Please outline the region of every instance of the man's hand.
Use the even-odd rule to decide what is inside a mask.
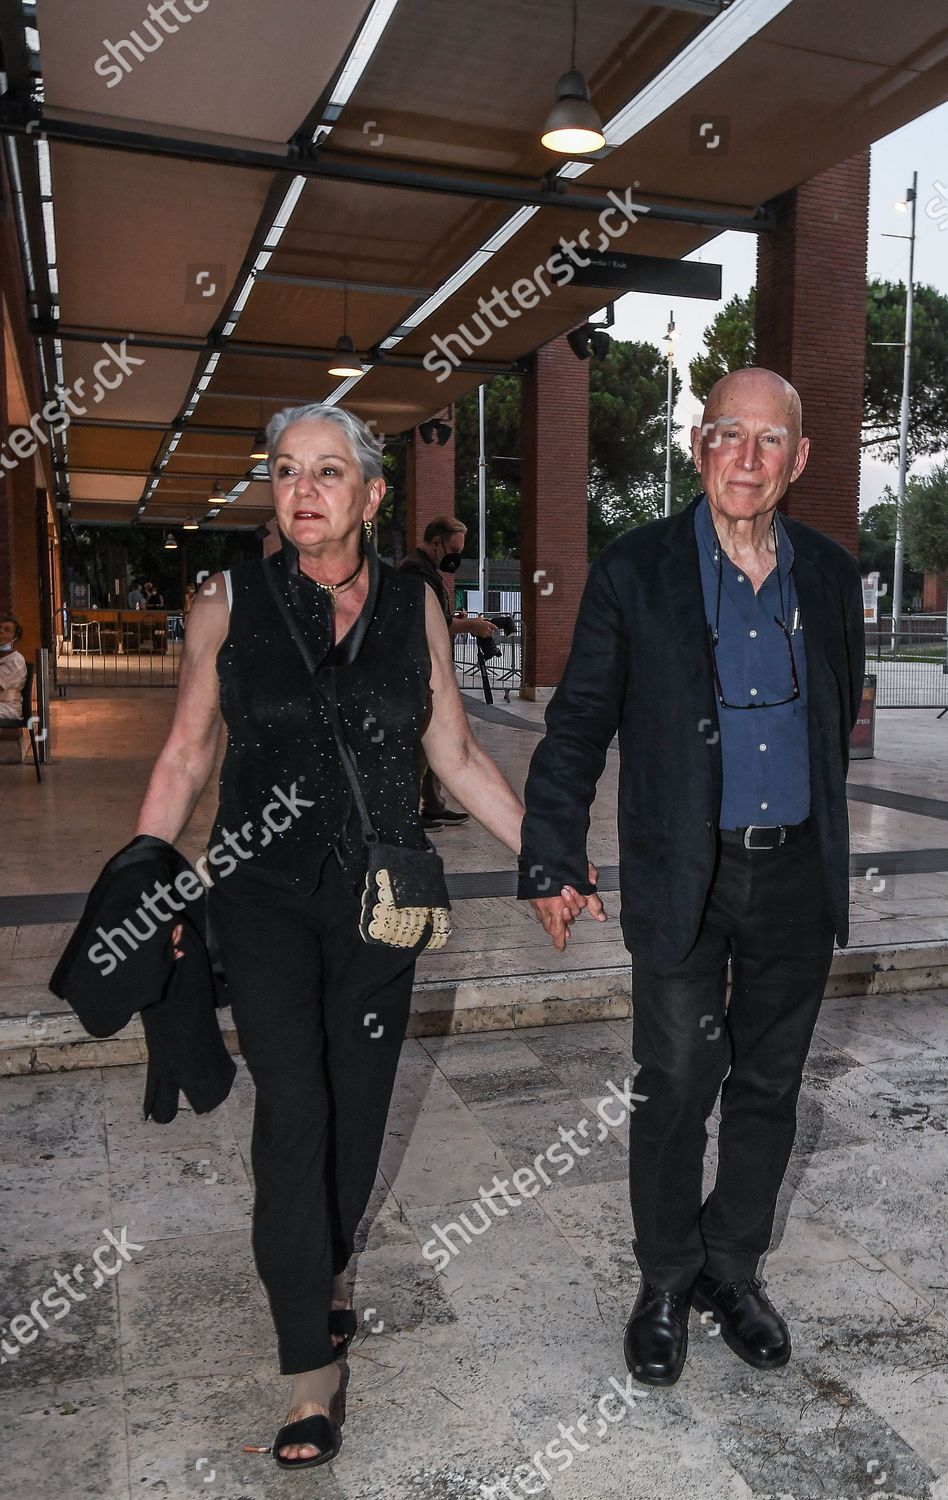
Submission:
[[[584,908],[588,915],[601,922],[607,920],[601,899],[596,892],[586,895],[579,894],[572,886],[564,886],[557,896],[531,899],[531,903],[538,920],[552,939],[554,947],[559,951],[563,951],[571,934],[571,924]],[[588,869],[588,877],[591,884],[598,880],[598,869],[590,863]]]
[[[465,625],[466,633],[482,638],[491,636],[496,633],[498,627],[492,622],[482,617],[466,618]]]

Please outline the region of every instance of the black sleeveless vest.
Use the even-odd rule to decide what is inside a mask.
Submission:
[[[297,549],[284,536],[280,554],[238,565],[231,572],[233,598],[229,632],[217,656],[221,709],[227,729],[227,747],[220,775],[219,804],[208,852],[209,876],[218,879],[238,868],[278,873],[302,890],[314,890],[326,856],[336,847],[355,883],[364,867],[358,825],[322,693],[334,694],[347,739],[357,761],[362,791],[374,828],[383,841],[415,848],[426,847],[419,819],[417,749],[427,712],[430,662],[425,625],[425,584],[383,563],[368,546],[369,588],[363,612],[339,645],[334,644],[330,596],[300,573]],[[262,569],[273,568],[278,589],[292,611],[318,670],[319,689],[310,675]]]

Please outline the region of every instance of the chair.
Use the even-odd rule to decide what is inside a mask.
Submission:
[[[20,719],[3,719],[0,724],[3,729],[26,729],[29,735],[36,778],[38,782],[42,782],[39,761],[36,736],[34,727],[36,720],[32,712],[32,693],[35,670],[34,664],[26,662],[26,677],[22,691],[22,713]]]
[[[74,621],[72,625],[72,648],[79,653],[85,652],[102,654],[101,630],[98,619],[91,621]],[[94,638],[95,645],[91,644]]]

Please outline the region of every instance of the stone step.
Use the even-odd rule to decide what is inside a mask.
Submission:
[[[420,982],[415,986],[408,1036],[431,1036],[625,1018],[632,1013],[631,971],[625,966],[555,974],[522,975],[447,983],[436,981]],[[137,1017],[112,1038],[91,1038],[73,1014],[33,1009],[26,1014],[0,1018],[0,1076],[142,1063],[147,1057],[143,1029]],[[948,942],[934,942],[836,951],[826,992],[827,997],[903,994],[948,986]],[[227,1047],[236,1052],[237,1039],[229,1008],[218,1013]]]

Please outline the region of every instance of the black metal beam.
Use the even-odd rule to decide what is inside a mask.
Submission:
[[[225,339],[210,337],[203,339],[194,336],[139,334],[123,331],[69,327],[58,322],[37,319],[31,321],[31,330],[39,336],[54,336],[65,342],[100,344],[104,342],[124,341],[131,347],[176,350],[185,352],[208,353],[218,352],[243,356],[307,361],[315,363],[331,363],[339,357],[337,350],[285,345],[273,345],[243,342],[233,338]],[[362,363],[374,367],[425,369],[424,357],[379,352],[355,357]],[[508,374],[520,372],[517,362],[465,362],[457,365],[458,373]],[[166,422],[165,427],[177,425]]]
[[[31,124],[52,141],[275,173],[286,172],[318,180],[322,179],[503,202],[518,206],[563,208],[590,214],[616,206],[607,193],[587,194],[539,189],[531,179],[501,181],[381,165],[360,159],[330,159],[325,156],[248,150],[205,141],[189,140],[41,116],[40,120],[24,111],[23,103],[0,98],[0,133],[25,135]],[[731,208],[704,209],[645,202],[637,197],[644,218],[716,229],[759,233],[771,231],[775,222],[772,212],[759,206],[742,215]]]
[[[729,6],[732,0],[654,0],[663,9],[682,11],[703,15],[709,20],[713,20]]]

